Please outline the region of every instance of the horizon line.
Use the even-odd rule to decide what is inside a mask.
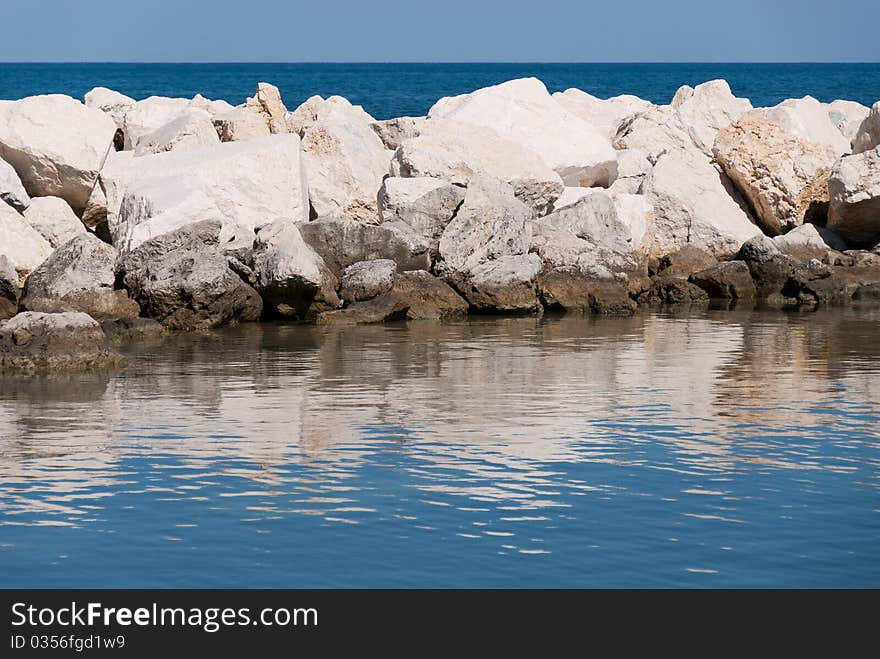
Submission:
[[[738,65],[742,64],[757,65],[769,64],[774,65],[822,64],[835,65],[879,65],[880,61],[849,61],[791,60],[759,60],[721,61],[697,60],[661,61],[646,61],[634,60],[630,61],[606,60],[587,61],[515,60],[502,61],[484,60],[445,60],[377,60],[373,61],[315,60],[298,60],[237,61],[203,60],[158,61],[152,60],[52,60],[38,61],[16,60],[0,60],[0,65],[9,64],[27,64],[31,65],[60,64],[106,64],[117,65],[134,64],[157,65],[185,65],[194,64],[217,65],[319,65],[323,64],[344,65],[389,65],[393,64],[410,65],[635,65],[669,65],[673,64],[688,65]]]

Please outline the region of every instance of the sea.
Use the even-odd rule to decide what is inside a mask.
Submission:
[[[139,100],[151,96],[191,97],[198,93],[212,99],[223,99],[237,105],[253,94],[256,82],[265,81],[279,86],[286,104],[291,110],[312,95],[341,95],[364,108],[377,119],[424,115],[438,98],[464,93],[519,77],[536,76],[553,92],[575,87],[602,98],[629,93],[656,103],[668,103],[681,85],[695,85],[715,78],[727,79],[735,95],[749,98],[754,106],[771,106],[785,99],[810,95],[824,102],[847,98],[869,106],[880,99],[880,63],[852,64],[686,64],[566,64],[554,63],[394,64],[388,63],[256,64],[0,63],[0,99],[16,99],[35,94],[61,93],[80,98],[95,86],[109,87]]]

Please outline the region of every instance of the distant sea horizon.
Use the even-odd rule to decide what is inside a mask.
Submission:
[[[0,99],[16,99],[38,94],[61,93],[80,98],[95,85],[112,88],[139,100],[153,95],[191,97],[197,93],[237,104],[253,93],[256,82],[265,81],[279,86],[287,106],[292,109],[312,95],[342,95],[380,119],[409,115],[424,115],[436,100],[516,78],[533,76],[542,80],[551,92],[576,87],[601,98],[631,93],[656,103],[668,103],[680,85],[694,85],[717,78],[727,79],[735,95],[749,98],[754,106],[771,106],[787,98],[797,98],[810,95],[826,103],[840,98],[870,105],[880,99],[880,63],[714,63],[698,62],[658,63],[444,62],[351,62],[250,63],[190,62],[168,63],[127,62],[0,62]]]

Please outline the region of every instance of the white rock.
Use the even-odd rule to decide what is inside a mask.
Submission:
[[[397,264],[391,259],[378,259],[370,261],[361,261],[348,266],[345,270],[340,281],[340,297],[348,303],[372,299],[392,288],[397,270]]]
[[[113,141],[116,125],[112,119],[99,110],[87,107],[77,100],[61,95],[31,97],[17,101],[0,101],[0,157],[14,167],[30,196],[57,196],[66,200],[77,213],[83,210]]]
[[[859,127],[852,141],[852,151],[854,154],[871,150],[880,144],[880,100],[871,107],[868,115],[863,121]]]
[[[654,254],[660,256],[676,251],[688,244],[709,252],[719,258],[732,256],[745,241],[761,232],[729,194],[719,173],[702,153],[677,149],[660,157],[643,184],[643,193],[654,206],[655,235]]]
[[[295,135],[277,135],[241,142],[231,142],[195,151],[174,151],[135,158],[118,154],[101,173],[101,185],[107,200],[107,219],[114,246],[123,253],[153,237],[202,220],[222,220],[221,244],[236,239],[252,243],[254,230],[277,220],[307,221],[308,215],[305,175],[299,151],[299,138]]]
[[[287,124],[291,131],[296,133],[302,136],[306,129],[317,121],[318,111],[325,104],[325,99],[318,95],[314,95],[305,101],[287,116]]]
[[[775,235],[786,232],[808,220],[820,220],[826,209],[828,173],[839,155],[836,148],[818,141],[809,140],[785,129],[791,123],[775,109],[771,112],[759,110],[748,113],[735,123],[719,132],[714,151],[716,159],[733,182],[755,210],[757,219],[768,234]],[[838,138],[844,139],[835,129]]]
[[[191,100],[183,98],[172,98],[152,96],[146,99],[139,101],[125,113],[123,127],[126,150],[134,148],[142,137],[157,130],[170,122],[189,108]]]
[[[134,99],[118,92],[104,87],[95,87],[84,96],[85,106],[99,110],[107,114],[113,119],[116,124],[117,128],[123,128],[125,115],[137,103]]]
[[[473,308],[479,311],[490,311],[527,312],[532,311],[539,306],[535,284],[536,279],[542,268],[542,259],[536,254],[505,255],[477,265],[464,280],[459,282],[463,294]]]
[[[269,136],[270,129],[266,118],[251,108],[245,107],[235,107],[228,111],[216,114],[213,119],[213,124],[221,142],[244,141]]]
[[[806,96],[800,99],[788,99],[773,107],[757,109],[752,114],[756,116],[762,116],[768,121],[777,125],[790,134],[817,145],[825,147],[830,147],[837,156],[851,152],[850,140],[845,138],[830,117],[825,107],[813,97]]]
[[[39,197],[33,199],[31,204],[24,214],[25,221],[45,238],[53,248],[57,248],[69,240],[86,232],[84,225],[64,200],[56,197]]]
[[[654,105],[650,102],[633,95],[623,95],[605,99],[600,99],[574,87],[561,92],[556,92],[551,96],[567,110],[597,128],[609,141],[614,139],[620,126],[626,121],[638,114],[647,110]]]
[[[222,99],[212,100],[206,98],[200,94],[196,94],[190,102],[190,107],[196,109],[204,110],[213,116],[223,114],[233,110],[234,106]]]
[[[371,126],[383,142],[386,147],[394,152],[405,140],[419,136],[427,120],[427,117],[398,117],[392,119],[372,122]]]
[[[550,96],[542,82],[533,77],[511,81],[459,96],[440,99],[429,111],[429,120],[444,119],[467,123],[496,131],[499,135],[518,143],[535,152],[570,186],[610,185],[617,176],[616,156],[608,138],[590,124],[567,110]]]
[[[841,236],[850,246],[870,248],[880,242],[880,145],[871,150],[842,158],[835,164],[829,179],[829,189],[830,203],[827,226]]]
[[[389,171],[389,161],[385,147],[370,125],[353,106],[335,103],[322,108],[316,122],[306,130],[302,139],[302,155],[308,176],[309,198],[313,210],[318,217],[343,217],[366,223],[379,223],[377,193]]]
[[[30,198],[24,188],[18,175],[12,166],[0,158],[0,202],[4,202],[20,212],[24,211],[30,203]]]
[[[385,179],[378,196],[380,214],[383,222],[398,220],[408,225],[416,232],[431,240],[437,239],[453,216],[465,197],[465,189],[442,180],[428,177],[403,178],[397,177],[390,177]]]
[[[684,85],[676,93],[672,101],[671,106],[679,125],[691,138],[695,146],[707,155],[712,156],[712,149],[717,131],[729,125],[753,107],[748,99],[738,98],[733,95],[726,80],[713,80],[697,85],[694,89]]]
[[[557,200],[553,203],[553,211],[555,212],[573,206],[585,197],[595,192],[598,188],[576,187],[566,186]]]
[[[836,100],[824,106],[831,121],[846,139],[851,142],[855,137],[859,128],[868,115],[870,108],[854,101],[842,100]]]
[[[166,124],[138,139],[134,149],[134,156],[141,156],[175,150],[180,151],[194,150],[209,147],[220,144],[220,140],[212,122],[211,116],[207,111],[196,109],[188,109]]]
[[[642,152],[653,161],[662,154],[674,149],[694,151],[698,150],[688,132],[682,128],[674,109],[670,106],[655,106],[637,115],[622,125],[617,136],[613,141],[614,147],[619,150],[630,150]]]
[[[848,248],[842,239],[831,230],[811,224],[804,224],[783,235],[777,236],[772,240],[780,252],[797,258],[801,260],[808,260],[812,258],[821,258],[830,250],[844,251]]]
[[[5,256],[11,261],[20,278],[19,284],[23,284],[27,274],[37,268],[53,251],[51,245],[34,229],[30,226],[20,214],[6,204],[0,204],[0,256]]]
[[[519,144],[501,137],[493,130],[468,124],[432,120],[427,122],[421,135],[405,141],[397,151],[392,162],[392,171],[396,177],[436,177],[457,185],[466,186],[473,177],[484,175],[503,181],[512,186],[517,197],[540,214],[546,213],[564,189],[562,179],[538,155]]]
[[[265,82],[259,82],[257,86],[254,96],[247,99],[245,105],[255,110],[264,117],[272,134],[281,134],[293,132],[287,122],[288,112],[282,100],[280,90],[275,86]]]

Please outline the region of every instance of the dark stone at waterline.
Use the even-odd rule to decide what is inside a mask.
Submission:
[[[692,274],[706,269],[718,263],[717,259],[707,252],[691,245],[687,245],[677,251],[661,257],[656,267],[656,274],[668,277],[677,277],[686,279]]]
[[[729,299],[753,299],[756,295],[756,288],[747,265],[741,261],[729,261],[720,263],[691,275],[689,281],[704,290],[710,298]]]
[[[0,255],[0,320],[14,316],[17,312],[19,296],[19,278],[13,263],[4,255]]]
[[[613,281],[591,280],[578,273],[555,271],[540,276],[537,283],[540,299],[545,308],[552,311],[585,312],[616,315],[630,315],[638,308],[622,284]]]
[[[873,283],[859,286],[855,291],[853,295],[853,299],[859,301],[863,301],[880,302],[880,282],[875,282]]]
[[[152,319],[144,318],[128,318],[115,320],[106,320],[101,322],[101,327],[107,337],[111,342],[118,343],[149,339],[160,337],[166,333],[165,328],[158,322]]]
[[[705,291],[696,285],[684,279],[677,277],[668,277],[661,274],[652,278],[651,287],[638,295],[637,302],[642,305],[673,304],[686,304],[705,303],[709,302],[709,297]]]

